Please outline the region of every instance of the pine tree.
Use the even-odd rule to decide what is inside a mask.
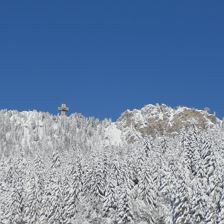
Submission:
[[[48,189],[48,200],[49,212],[47,217],[48,221],[49,224],[59,223],[61,222],[62,214],[62,207],[63,203],[62,192],[61,185],[62,187],[61,178],[62,177],[55,175],[57,174],[53,173],[50,178],[50,185]]]
[[[180,224],[188,224],[190,219],[189,210],[190,210],[189,201],[189,196],[186,187],[185,183],[181,178],[174,184],[176,185],[174,190],[177,192],[173,192],[174,194],[172,201],[172,217],[173,223]]]
[[[76,187],[76,183],[71,178],[71,182],[66,176],[63,181],[63,187],[62,185],[63,190],[62,197],[62,223],[65,224],[72,224],[74,220],[75,214],[76,216],[77,209],[78,197]],[[77,181],[76,179],[75,181]]]
[[[156,218],[157,200],[157,196],[156,187],[154,183],[153,182],[152,176],[150,173],[149,166],[148,166],[149,164],[145,163],[142,170],[139,180],[140,179],[138,188],[139,194],[139,198],[144,201],[144,202],[147,206],[149,213],[150,219],[150,221],[148,217],[148,221],[151,223],[155,223],[156,222]]]
[[[85,196],[88,196],[89,200],[92,205],[96,210],[98,214],[98,210],[100,206],[101,207],[103,199],[105,195],[106,182],[102,167],[102,164],[99,162],[101,161],[96,161],[92,170],[90,170],[86,173],[86,177],[84,185],[85,185],[85,189],[84,190]]]
[[[15,177],[12,184],[12,192],[10,200],[9,198],[10,206],[9,204],[10,211],[9,209],[10,217],[10,222],[13,223],[22,223],[24,222],[25,208],[25,193],[23,183],[23,178],[20,173],[18,173],[15,171],[16,172]]]
[[[118,206],[116,222],[118,224],[123,224],[134,223],[134,218],[131,210],[130,203],[130,199],[128,195],[127,191],[124,186],[123,188],[121,188],[118,195],[119,195]]]
[[[112,217],[113,219],[112,214],[114,217],[114,214],[117,210],[116,192],[116,188],[111,180],[110,182],[109,180],[107,187],[106,186],[106,191],[105,196],[103,202],[103,216],[106,217]]]

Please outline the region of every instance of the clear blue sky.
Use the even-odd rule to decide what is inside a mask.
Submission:
[[[27,110],[35,109],[52,113],[57,113],[57,106],[62,102],[68,103],[72,112],[79,112],[87,116],[93,116],[101,118],[108,117],[115,119],[126,109],[139,108],[150,103],[165,103],[171,106],[183,105],[200,108],[209,107],[221,117],[224,117],[224,1],[191,0],[185,1],[144,0],[138,1],[128,0],[116,1],[70,0],[62,1],[52,0],[24,1],[0,1],[0,108]]]

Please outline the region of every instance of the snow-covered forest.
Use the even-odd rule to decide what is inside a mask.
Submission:
[[[139,224],[205,224],[224,224],[224,130],[220,124],[207,128],[203,128],[194,124],[183,127],[177,133],[170,135],[161,134],[153,135],[136,136],[136,131],[118,128],[116,124],[108,120],[101,121],[94,118],[86,118],[78,114],[74,114],[68,117],[62,117],[34,111],[30,112],[22,112],[2,110],[0,114],[0,224],[124,224],[128,223]]]

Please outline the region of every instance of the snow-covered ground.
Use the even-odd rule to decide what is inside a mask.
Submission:
[[[105,139],[107,140],[106,144],[109,145],[116,145],[118,146],[122,144],[122,133],[120,129],[118,129],[115,123],[111,123],[105,130]]]

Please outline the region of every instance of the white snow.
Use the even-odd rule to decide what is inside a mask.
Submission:
[[[109,145],[120,145],[122,142],[122,136],[121,138],[122,133],[120,129],[117,128],[115,123],[112,123],[111,125],[106,128],[105,133],[106,144]]]
[[[152,137],[147,134],[142,138],[135,126],[147,125],[151,122],[166,119],[172,124],[176,118],[175,116],[188,108],[181,107],[176,110],[164,105],[148,105],[142,109],[127,112],[127,119],[112,123],[110,120],[101,121],[76,115],[61,119],[57,117],[37,112],[26,112],[0,111],[0,223],[30,223],[35,216],[35,223],[53,223],[57,222],[76,223],[103,223],[107,224],[118,223],[125,223],[128,219],[132,223],[144,224],[149,223],[158,223],[158,219],[163,223],[173,223],[174,218],[178,217],[178,223],[196,223],[200,217],[210,219],[211,223],[224,223],[223,169],[224,165],[224,129],[220,126],[203,130],[199,129],[195,131],[187,130],[184,134],[173,136],[165,135]],[[209,121],[209,114],[198,110],[204,118],[204,122]],[[193,115],[187,120],[193,123],[197,122]],[[199,199],[204,207],[197,206]],[[40,208],[40,213],[36,214],[36,207]],[[199,221],[204,224],[204,219]],[[127,135],[131,142],[127,141]],[[178,118],[182,119],[181,113]],[[193,207],[194,213],[190,212]],[[19,209],[23,206],[24,210]],[[198,214],[202,214],[199,218]]]

